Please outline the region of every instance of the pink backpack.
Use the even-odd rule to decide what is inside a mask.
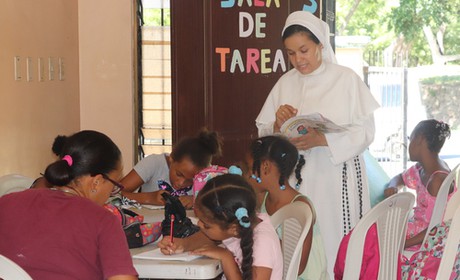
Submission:
[[[202,170],[197,174],[195,176],[193,180],[192,190],[194,201],[199,191],[203,188],[207,181],[214,177],[228,173],[228,169],[225,167],[220,166],[216,165],[212,165],[212,166],[206,168]]]

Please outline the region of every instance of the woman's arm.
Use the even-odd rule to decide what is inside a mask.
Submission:
[[[372,114],[367,116],[361,116],[361,120],[346,126],[346,131],[342,132],[324,134],[331,154],[332,163],[339,164],[344,162],[363,152],[373,142],[374,138],[375,127],[373,115]]]
[[[308,128],[308,133],[302,136],[297,137],[293,138],[290,139],[291,143],[295,145],[296,146],[298,150],[306,150],[310,149],[314,147],[324,146],[328,146],[327,140],[324,134],[320,132],[319,133],[316,129]]]

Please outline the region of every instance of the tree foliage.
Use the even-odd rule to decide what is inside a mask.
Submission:
[[[371,44],[366,48],[381,51],[394,43],[396,51],[403,52],[408,51],[411,58],[410,66],[433,64],[437,52],[441,62],[454,61],[460,52],[460,1],[456,0],[362,0],[337,0],[336,4],[337,16],[337,29],[341,35],[363,35],[370,36]],[[351,17],[347,18],[356,3],[359,3]],[[430,43],[427,37],[427,32],[431,32],[433,39]],[[345,27],[342,31],[341,27]]]
[[[146,26],[170,26],[170,9],[149,8],[143,10],[143,14],[144,24]]]
[[[450,61],[460,60],[460,55],[454,54],[460,54],[458,46],[459,41],[457,32],[455,32],[459,24],[458,19],[459,10],[460,6],[459,1],[451,0],[401,0],[399,7],[393,8],[390,17],[390,23],[389,27],[393,29],[396,34],[402,34],[406,42],[410,43],[413,48],[412,53],[424,58],[421,64],[428,64],[432,62],[443,64]]]

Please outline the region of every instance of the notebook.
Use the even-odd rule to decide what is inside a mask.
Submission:
[[[133,258],[140,259],[160,260],[164,260],[185,261],[190,261],[201,257],[203,256],[189,254],[189,252],[182,253],[170,255],[166,255],[161,252],[160,248],[156,248],[156,249],[144,252],[133,256]]]

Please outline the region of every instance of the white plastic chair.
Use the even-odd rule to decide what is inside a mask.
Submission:
[[[0,197],[6,194],[10,193],[24,190],[29,188],[33,182],[34,180],[30,178],[21,175],[15,174],[9,174],[0,177]]]
[[[458,175],[460,168],[460,164],[458,164],[448,175],[444,180],[440,187],[438,192],[430,221],[429,225],[422,244],[424,244],[432,228],[441,222],[442,222],[445,210],[448,203],[447,202],[450,188],[452,184]]]
[[[446,209],[449,192],[451,186],[455,179],[455,184],[458,180],[458,175],[460,171],[460,164],[458,164],[448,175],[444,180],[440,187],[440,188],[436,197],[435,203],[430,221],[422,243],[420,244],[425,244],[426,241],[432,228],[440,223],[443,219],[444,214]],[[404,254],[409,260],[416,251],[405,250]]]
[[[460,207],[458,206],[452,219],[450,227],[444,249],[443,254],[437,274],[436,280],[443,280],[450,279],[450,276],[453,270],[453,267],[458,250],[458,247],[460,243]]]
[[[457,188],[457,190],[451,197],[447,203],[443,219],[444,221],[449,220],[453,218],[456,211],[460,206],[460,192]],[[456,183],[459,182],[460,168],[458,169],[456,173]]]
[[[312,211],[309,205],[301,201],[296,201],[281,208],[270,217],[271,222],[275,229],[281,226],[282,232],[282,241],[283,263],[283,280],[292,280],[297,279],[303,245],[305,239],[311,227],[312,221]]]
[[[414,194],[403,192],[391,196],[380,202],[364,215],[355,227],[350,237],[345,260],[344,280],[354,280],[359,279],[361,269],[365,238],[368,230],[376,222],[377,228],[380,259],[378,279],[397,279],[397,274],[399,263],[398,254],[403,252],[408,217],[415,201]]]
[[[14,262],[8,258],[2,255],[0,255],[0,278],[4,279],[5,280],[32,280],[32,279],[28,273],[24,271],[21,267]]]

